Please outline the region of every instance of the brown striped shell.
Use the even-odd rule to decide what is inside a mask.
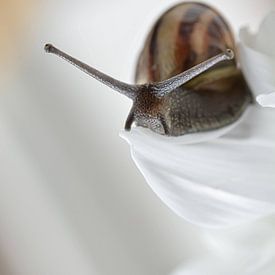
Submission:
[[[214,9],[204,4],[199,3],[185,2],[172,7],[160,17],[147,37],[145,45],[139,57],[136,73],[136,83],[141,84],[162,81],[182,72],[205,60],[224,51],[228,48],[235,49],[234,39],[229,27],[221,15]],[[245,81],[234,60],[230,60],[219,64],[160,99],[149,105],[154,119],[157,113],[162,120],[157,126],[152,124],[142,115],[136,119],[138,125],[150,128],[162,134],[176,136],[188,133],[215,129],[231,123],[237,120],[251,101],[251,95]],[[152,101],[149,96],[144,100],[144,94],[135,101],[136,109],[141,109],[141,114],[148,109],[148,101]]]
[[[234,38],[228,25],[217,11],[204,4],[196,3],[182,3],[170,9],[160,17],[149,34],[142,52],[139,58],[136,74],[136,83],[147,83],[161,81],[188,69],[199,63],[208,59],[213,56],[222,52],[229,48],[235,50]]]

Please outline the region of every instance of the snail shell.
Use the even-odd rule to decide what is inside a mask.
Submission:
[[[158,20],[147,37],[144,47],[139,57],[136,72],[136,83],[140,84],[162,81],[187,70],[205,60],[230,48],[235,49],[234,39],[229,26],[220,14],[214,9],[204,4],[187,2],[176,5],[163,14]],[[161,113],[165,126],[155,128],[141,121],[137,121],[138,125],[148,127],[157,132],[174,136],[182,135],[188,133],[215,129],[229,124],[237,120],[251,101],[252,97],[241,72],[237,67],[235,60],[228,60],[219,64],[163,97],[150,108],[156,113]],[[139,110],[148,108],[139,106]],[[136,105],[143,105],[142,100]]]

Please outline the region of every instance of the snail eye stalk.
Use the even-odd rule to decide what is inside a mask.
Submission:
[[[58,49],[52,45],[50,44],[46,44],[44,48],[47,53],[51,53],[58,56],[62,58],[76,67],[94,78],[99,81],[106,85],[122,94],[123,94],[132,99],[136,97],[137,89],[136,85],[132,85],[122,82],[111,77],[82,62],[73,57]]]
[[[215,65],[223,61],[230,60],[234,58],[234,53],[231,49],[227,49],[226,51],[211,58],[185,71],[175,76],[163,81],[156,83],[151,86],[152,89],[156,95],[161,97],[167,94],[182,85],[191,80],[195,77],[201,74],[209,69]]]

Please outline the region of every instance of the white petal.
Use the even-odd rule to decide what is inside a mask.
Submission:
[[[275,12],[271,12],[266,18],[260,26],[259,31],[257,35],[251,35],[247,27],[240,30],[240,61],[242,70],[246,78],[251,89],[256,96],[262,94],[267,94],[275,92],[275,38],[274,34],[275,18]],[[272,105],[272,102],[264,104]]]
[[[262,94],[258,96],[257,97],[256,99],[259,104],[264,107],[270,107],[275,108],[275,91],[274,93],[266,94]]]
[[[275,16],[275,12],[273,11],[268,14],[260,25],[258,33],[254,36],[255,39],[251,41],[252,45],[251,46],[255,48],[257,50],[269,56],[271,56],[275,57],[275,40],[274,36]]]
[[[173,271],[170,275],[230,275],[234,274],[239,275],[275,275],[275,264],[274,260],[275,254],[275,240],[274,236],[275,216],[257,221],[240,226],[219,230],[203,230],[202,239],[205,245],[208,249],[208,253],[200,256],[188,262],[185,261]]]
[[[242,122],[231,131],[219,138],[195,144],[186,144],[186,138],[196,138],[195,134],[175,138],[163,137],[138,127],[129,132],[124,132],[120,135],[130,143],[132,156],[138,167],[151,187],[162,200],[177,214],[193,223],[209,227],[221,227],[234,225],[243,222],[252,220],[275,211],[275,171],[274,167],[275,159],[275,128],[269,123],[262,123],[275,120],[275,112],[269,109],[252,106],[245,115]]]

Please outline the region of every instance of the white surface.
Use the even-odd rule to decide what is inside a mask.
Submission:
[[[256,99],[259,104],[265,107],[275,107],[275,41],[273,37],[275,22],[275,12],[273,11],[264,19],[259,28],[259,31],[257,35],[251,33],[249,28],[243,28],[240,33],[240,37],[243,42],[240,48],[242,67],[245,75],[248,80],[252,90],[257,95]]]
[[[202,244],[201,229],[191,225],[172,213],[155,195],[147,185],[132,161],[128,146],[118,135],[130,108],[130,101],[96,82],[67,64],[43,52],[44,43],[50,42],[103,71],[122,80],[130,81],[137,55],[150,26],[160,13],[172,5],[175,1],[95,1],[81,0],[77,1],[37,1],[29,26],[25,27],[23,35],[15,41],[17,53],[13,72],[6,76],[3,67],[1,74],[0,121],[1,132],[0,147],[0,275],[26,275],[98,274],[103,275],[165,275],[183,260],[185,264],[212,248]],[[255,27],[266,13],[275,5],[274,0],[254,1],[238,1],[238,6],[228,1],[214,1],[208,1],[224,12],[236,31],[240,25],[249,24]]]
[[[275,111],[257,106],[251,106],[240,123],[227,133],[217,138],[214,131],[209,133],[203,141],[202,137],[198,144],[195,138],[191,144],[188,136],[184,136],[175,138],[169,137],[164,138],[137,127],[130,132],[124,132],[122,137],[126,138],[131,147],[132,156],[150,186],[164,202],[176,213],[190,222],[201,226],[217,228],[231,226],[256,219],[275,212],[275,130],[272,123],[275,119]],[[208,135],[213,134],[212,138]]]

